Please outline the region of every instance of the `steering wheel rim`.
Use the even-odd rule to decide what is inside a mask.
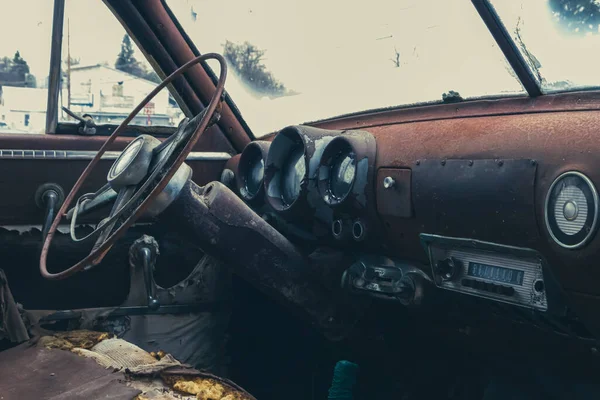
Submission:
[[[50,280],[57,280],[66,278],[85,268],[86,266],[99,264],[116,240],[122,236],[125,232],[142,214],[149,205],[165,187],[185,160],[195,144],[206,129],[219,105],[224,91],[224,86],[227,73],[227,66],[223,57],[215,53],[207,53],[191,60],[180,67],[166,78],[135,107],[127,117],[108,138],[82,173],[60,207],[44,241],[40,258],[40,272],[43,277]],[[168,170],[151,191],[119,227],[114,230],[99,247],[95,246],[87,256],[67,269],[56,273],[50,273],[47,268],[47,261],[50,245],[62,218],[70,206],[79,190],[107,149],[131,121],[154,96],[175,79],[194,65],[209,59],[216,59],[220,65],[220,72],[218,81],[215,87],[215,91],[205,111],[197,128]]]

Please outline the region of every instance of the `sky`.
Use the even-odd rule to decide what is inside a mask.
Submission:
[[[18,49],[23,57],[28,63],[31,71],[41,83],[48,75],[49,68],[51,36],[52,28],[53,6],[53,0],[0,0],[0,7],[2,18],[0,26],[0,56],[13,56]],[[70,50],[72,58],[79,58],[82,65],[87,65],[106,62],[113,66],[118,54],[125,31],[121,24],[101,0],[66,0],[63,39],[63,62],[67,58],[67,38],[70,38]],[[134,44],[136,50],[134,54],[138,60],[145,61],[143,55]]]
[[[221,52],[226,39],[239,44],[247,41],[266,51],[265,65],[286,87],[300,94],[274,99],[257,97],[239,78],[230,73],[226,87],[250,126],[258,136],[289,125],[369,109],[440,100],[444,92],[455,90],[465,98],[503,94],[523,94],[522,88],[469,0],[375,0],[363,1],[341,0],[166,0],[184,28],[201,52]],[[583,36],[567,34],[554,23],[545,0],[503,0],[494,2],[509,31],[514,31],[519,17],[522,36],[529,49],[542,64],[541,73],[548,81],[569,80],[576,85],[597,85],[600,81],[599,62],[600,35]],[[19,49],[40,83],[48,76],[52,11],[52,0],[0,0],[3,18],[0,28],[0,56],[11,56]],[[80,58],[83,65],[106,62],[113,66],[125,30],[100,0],[66,0],[65,35],[62,53],[66,55],[67,25],[70,29],[70,49],[72,57]],[[400,67],[396,68],[392,60],[396,51],[400,54]],[[144,56],[137,50],[135,54],[140,61]]]

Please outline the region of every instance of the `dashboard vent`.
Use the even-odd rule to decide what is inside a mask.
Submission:
[[[547,228],[553,240],[562,247],[573,249],[584,246],[593,236],[597,227],[598,205],[598,197],[595,187],[589,178],[580,172],[571,171],[560,175],[553,183],[546,198],[544,214]]]

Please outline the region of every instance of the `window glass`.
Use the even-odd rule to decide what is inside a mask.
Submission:
[[[500,0],[492,2],[497,12],[540,85],[544,93],[585,88],[600,87],[600,0]]]
[[[333,0],[229,0],[226,5],[220,0],[169,0],[168,4],[187,33],[201,52],[222,52],[228,61],[230,74],[226,87],[250,127],[257,136],[271,132],[288,124],[306,122],[364,110],[442,100],[444,94],[452,96],[454,91],[465,99],[476,97],[520,94],[524,91],[470,0],[383,0],[361,1]]]
[[[138,47],[106,5],[100,0],[66,0],[62,52],[62,75],[59,105],[67,107],[79,115],[87,114],[92,116],[97,124],[119,124],[145,96],[155,88],[160,80]],[[166,87],[131,121],[131,125],[176,126],[183,114]],[[59,121],[65,122],[74,120],[61,110],[59,114]]]
[[[2,18],[0,24],[0,133],[12,132],[17,133],[43,133],[45,129],[47,98],[46,79],[49,69],[53,8],[53,1],[43,0],[0,0],[0,6]]]

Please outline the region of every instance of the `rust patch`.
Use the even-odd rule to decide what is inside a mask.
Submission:
[[[98,343],[111,337],[111,335],[105,332],[100,332],[85,330],[78,330],[74,331],[57,332],[50,336],[42,336],[38,342],[38,345],[48,348],[53,348],[65,350],[69,350],[76,348],[90,349]]]
[[[170,376],[162,376],[162,380],[175,390],[188,394],[195,395],[197,399],[206,400],[253,400],[253,397],[247,395],[212,378],[196,377],[192,377],[181,375],[174,375]]]

